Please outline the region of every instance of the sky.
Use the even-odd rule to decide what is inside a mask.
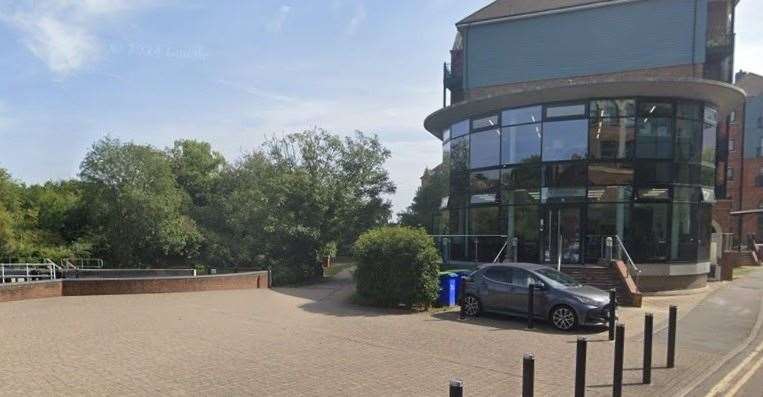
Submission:
[[[441,143],[422,128],[424,118],[442,105],[442,62],[447,61],[455,33],[455,22],[490,2],[486,0],[218,0],[3,0],[0,4],[0,134],[0,165],[17,179],[30,184],[75,177],[82,159],[94,142],[105,136],[165,148],[178,139],[206,140],[233,162],[269,137],[319,127],[344,136],[358,130],[377,135],[393,155],[386,165],[399,190],[391,198],[396,213],[410,204],[424,169],[436,166],[441,160]],[[737,10],[737,68],[763,74],[763,9],[757,0],[742,0]]]

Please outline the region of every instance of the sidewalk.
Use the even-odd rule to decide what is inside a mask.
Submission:
[[[658,323],[655,337],[652,385],[641,385],[641,354],[643,343],[643,335],[629,337],[626,330],[626,352],[624,384],[624,395],[641,396],[669,396],[704,395],[725,373],[724,365],[738,354],[743,347],[757,337],[760,325],[763,296],[763,269],[755,269],[744,277],[722,286],[708,296],[687,313],[679,313],[676,368],[670,369],[664,368],[666,354],[667,330]]]

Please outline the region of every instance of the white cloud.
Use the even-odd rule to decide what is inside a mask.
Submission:
[[[271,33],[280,33],[283,29],[283,27],[291,11],[291,7],[287,5],[282,5],[279,9],[277,13],[266,25],[266,30]]]
[[[22,42],[32,53],[46,64],[51,71],[59,75],[67,75],[96,62],[101,52],[102,45],[95,32],[99,26],[109,18],[126,12],[158,4],[160,0],[43,0],[34,2],[13,1],[0,5],[0,22],[4,22],[18,31]]]

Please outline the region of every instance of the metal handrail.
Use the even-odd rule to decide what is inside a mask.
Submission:
[[[16,280],[14,281],[19,283],[19,279],[23,279],[23,282],[31,282],[35,280],[47,279],[52,280],[56,280],[56,268],[54,263],[49,262],[45,263],[0,263],[0,284],[7,284],[6,279]],[[34,272],[41,269],[45,272],[36,274]]]
[[[624,252],[627,260],[626,264],[626,268],[628,272],[628,276],[631,276],[634,280],[637,286],[639,285],[639,281],[640,277],[641,269],[638,268],[635,263],[632,259],[629,253],[621,239],[619,235],[615,235],[614,238],[618,245],[618,251]],[[631,275],[631,271],[635,272],[635,278]]]

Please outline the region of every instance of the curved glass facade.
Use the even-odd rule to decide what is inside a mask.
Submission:
[[[517,237],[519,244],[517,254],[520,261],[554,263],[561,259],[566,264],[596,263],[602,256],[603,238],[618,235],[638,263],[699,262],[708,260],[711,228],[711,208],[714,201],[717,123],[718,113],[711,104],[681,99],[619,98],[548,104],[505,110],[459,122],[443,133],[444,165],[450,172],[450,193],[438,222],[438,233],[452,235],[448,252],[451,260],[488,262],[493,260],[506,238],[500,236]]]

